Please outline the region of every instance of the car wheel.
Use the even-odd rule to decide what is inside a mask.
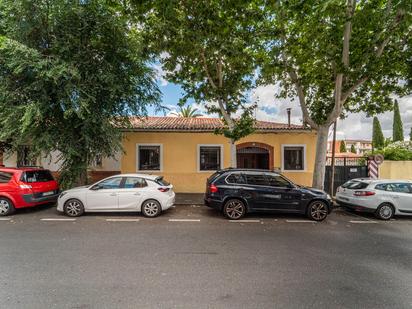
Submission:
[[[143,203],[141,211],[144,216],[147,217],[153,218],[158,216],[160,215],[162,210],[161,207],[160,203],[155,200],[148,200]]]
[[[392,206],[392,205],[386,203],[379,206],[375,213],[375,215],[378,219],[385,220],[389,220],[393,217],[394,213],[394,209]]]
[[[242,218],[246,213],[246,208],[245,204],[241,200],[235,199],[229,199],[225,204],[223,210],[224,215],[229,219],[233,220],[237,220]]]
[[[314,201],[309,204],[307,211],[307,215],[311,220],[318,221],[322,221],[327,218],[328,212],[328,207],[325,202],[321,201]]]
[[[84,207],[82,202],[76,199],[69,199],[64,205],[64,213],[68,216],[72,217],[76,217],[81,216],[84,212]]]
[[[12,202],[8,199],[4,197],[0,197],[0,216],[7,216],[13,214],[15,210],[15,208]]]

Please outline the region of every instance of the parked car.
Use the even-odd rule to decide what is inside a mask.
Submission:
[[[73,217],[81,216],[85,212],[140,212],[147,217],[156,217],[169,208],[174,204],[175,194],[172,189],[174,187],[166,181],[160,176],[141,174],[123,174],[106,178],[92,185],[88,186],[79,187],[64,191],[59,195],[57,210],[64,213],[68,216]]]
[[[49,171],[41,168],[10,168],[2,167],[0,170],[0,216],[6,216],[11,214],[18,208],[32,207],[51,202],[56,202],[59,195],[59,186],[57,182]]]
[[[257,212],[270,212],[274,211],[279,212],[298,213],[306,215],[311,219],[317,221],[323,221],[332,210],[332,199],[328,194],[320,190],[299,186],[295,184],[279,173],[263,170],[235,169],[224,169],[213,174],[207,181],[205,199],[205,205],[216,209],[223,212],[226,217],[232,220],[237,220],[243,217],[246,213]]]
[[[377,218],[384,220],[389,220],[395,215],[412,215],[412,180],[388,180],[382,179],[378,180],[366,179],[354,179],[349,181],[337,188],[336,201],[339,205],[356,211],[360,211],[374,213]]]

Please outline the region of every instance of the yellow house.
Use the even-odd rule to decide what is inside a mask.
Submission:
[[[214,118],[153,117],[143,118],[132,118],[132,128],[123,131],[123,145],[125,152],[121,159],[121,173],[149,173],[162,175],[173,184],[176,192],[195,193],[204,193],[206,179],[217,170],[230,166],[230,146],[228,140],[224,136],[214,134],[215,130],[223,125],[220,119]],[[241,168],[278,169],[287,177],[298,184],[311,185],[315,157],[316,139],[316,131],[297,125],[258,121],[255,132],[237,142],[237,165]]]

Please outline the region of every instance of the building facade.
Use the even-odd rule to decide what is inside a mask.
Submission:
[[[347,139],[349,140],[336,140],[335,143],[335,153],[337,154],[341,154],[340,147],[341,143],[345,141],[346,149],[346,153],[350,154],[351,153],[352,145],[354,146],[355,150],[355,155],[363,156],[364,155],[368,152],[372,151],[372,141],[366,140],[353,140]],[[328,149],[327,147],[328,154],[332,154],[332,147],[333,143],[332,141],[328,141]]]
[[[226,137],[213,133],[224,125],[218,118],[151,117],[142,119],[136,118],[132,120],[132,128],[123,131],[123,140],[124,154],[121,159],[121,173],[149,173],[162,175],[174,185],[176,192],[199,193],[204,192],[207,178],[217,170],[230,166],[230,145]],[[313,174],[316,146],[316,132],[302,126],[257,121],[255,132],[237,142],[237,167],[245,168],[274,169],[280,170],[284,175],[300,185],[311,185]]]

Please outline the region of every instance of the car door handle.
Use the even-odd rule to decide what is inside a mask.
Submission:
[[[117,194],[115,193],[111,193],[110,196],[117,196]]]
[[[139,193],[134,193],[134,195],[139,196],[141,194]]]

